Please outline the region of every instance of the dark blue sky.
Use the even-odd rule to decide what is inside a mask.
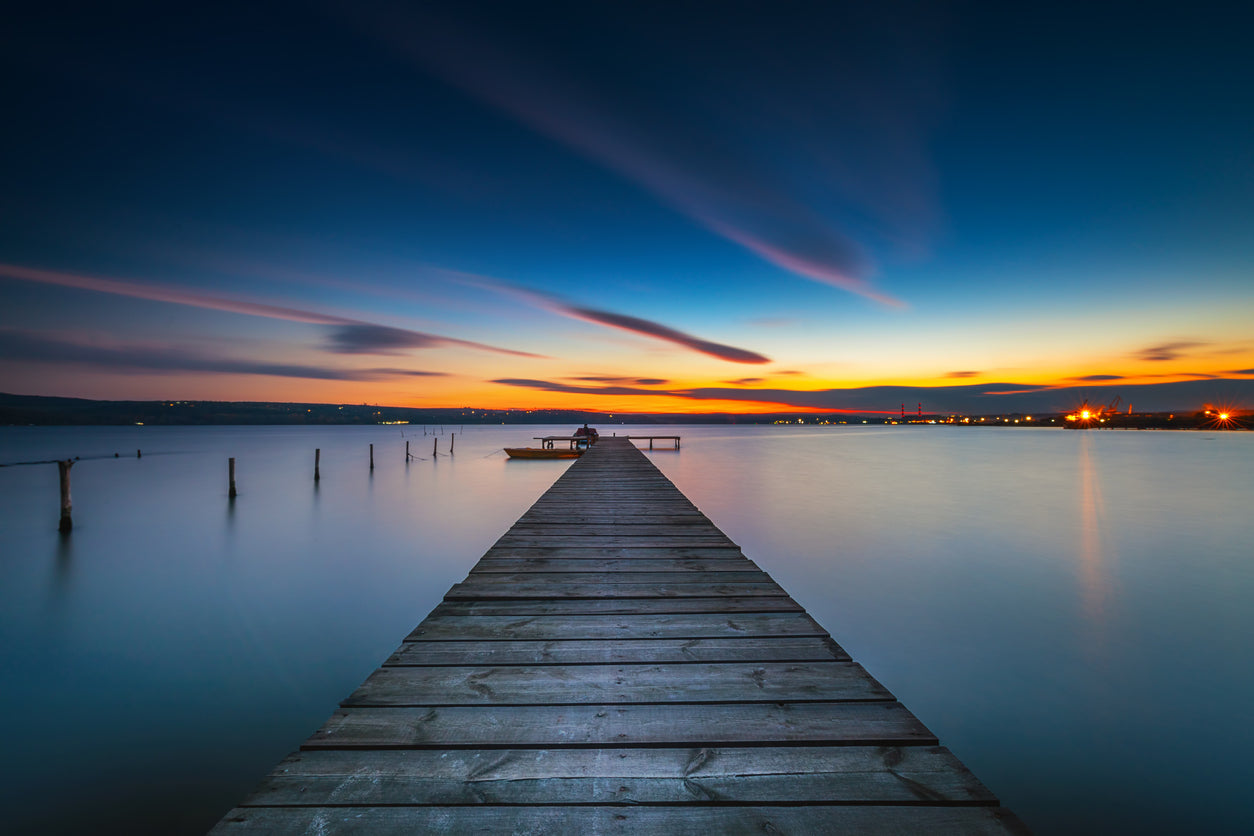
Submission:
[[[5,124],[0,172],[0,390],[57,395],[369,401],[439,405],[582,405],[628,411],[795,405],[867,406],[843,390],[874,386],[931,386],[936,409],[969,408],[969,388],[1050,387],[1067,409],[1079,378],[1102,377],[1100,395],[1192,380],[1213,380],[1210,399],[1240,398],[1254,369],[1254,235],[1254,64],[1245,40],[1250,12],[1232,4],[488,4],[239,4],[28,7],[12,14],[0,37]]]

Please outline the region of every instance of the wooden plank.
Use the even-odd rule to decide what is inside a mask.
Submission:
[[[613,525],[595,526],[554,525],[545,526],[517,525],[513,527],[502,537],[514,540],[529,538],[553,539],[552,545],[561,545],[571,538],[611,538],[629,541],[641,538],[665,538],[679,540],[675,545],[686,545],[682,541],[688,539],[712,539],[723,543],[730,542],[728,537],[712,525],[646,525],[624,526]]]
[[[590,487],[577,487],[567,491],[556,490],[531,508],[538,513],[560,513],[567,512],[597,514],[676,514],[681,515],[700,514],[699,508],[680,493],[651,487],[644,487],[629,491],[605,491]]]
[[[822,745],[939,745],[935,737],[899,702],[790,703],[623,705],[600,704],[556,706],[361,707],[340,709],[301,746],[305,749],[497,748],[538,747],[725,746],[795,744]]]
[[[485,554],[484,558],[530,558],[543,557],[581,559],[617,558],[626,559],[655,558],[670,559],[730,559],[734,557],[744,557],[742,552],[737,546],[703,547],[578,547],[549,545],[538,547],[493,547]]]
[[[559,509],[545,509],[534,506],[519,518],[518,523],[535,524],[616,524],[627,525],[663,523],[680,525],[691,524],[713,524],[705,515],[696,509],[664,508],[661,514],[642,509],[636,510],[618,507],[591,506],[581,505]]]
[[[753,562],[743,557],[724,559],[607,558],[555,558],[540,557],[536,558],[483,558],[470,570],[471,574],[567,572],[591,572],[602,573],[655,572],[677,573],[762,571]]]
[[[377,836],[411,836],[416,833],[440,834],[495,833],[533,834],[558,833],[687,836],[761,836],[765,834],[819,834],[842,833],[882,836],[909,834],[992,836],[1029,833],[1019,820],[1003,808],[980,806],[819,806],[797,807],[777,806],[665,807],[621,804],[602,806],[525,806],[236,808],[210,832],[216,836],[235,834],[303,834],[350,833]]]
[[[948,750],[941,747],[814,747],[481,750],[302,751],[292,754],[273,771],[241,806],[402,805],[566,804],[851,803],[919,803],[992,804],[996,799]]]
[[[620,535],[572,535],[556,537],[506,533],[497,542],[495,547],[524,547],[562,545],[573,547],[651,548],[735,546],[728,538],[708,535],[696,535],[692,536],[643,534],[638,536]]]
[[[462,598],[652,598],[740,596],[744,597],[763,596],[787,597],[787,593],[774,583],[644,583],[542,583],[520,582],[506,587],[474,579],[468,582],[454,585],[445,597],[450,600]]]
[[[454,615],[499,615],[512,617],[544,615],[642,615],[717,614],[733,617],[740,623],[740,615],[746,613],[801,613],[805,610],[790,597],[774,597],[750,598],[682,598],[660,599],[560,599],[480,600],[470,599],[440,602],[430,615],[440,617]]]
[[[614,524],[604,525],[572,525],[554,523],[550,524],[515,524],[509,531],[510,537],[552,537],[560,543],[566,537],[604,537],[625,538],[648,537],[702,538],[727,539],[725,535],[711,524],[672,524],[656,523],[626,526]]]
[[[680,663],[581,665],[381,667],[341,704],[346,707],[367,706],[564,705],[572,704],[705,703],[876,701],[893,700],[892,695],[860,666],[851,662],[826,661],[822,662]]]
[[[433,615],[424,620],[408,637],[413,640],[466,640],[571,639],[725,638],[779,636],[827,636],[826,632],[806,613],[691,613],[644,615],[561,615],[545,616]]]
[[[661,585],[684,584],[722,585],[735,584],[774,584],[769,575],[759,570],[747,570],[742,566],[740,571],[707,572],[691,571],[654,572],[644,571],[618,571],[614,572],[598,571],[594,566],[584,571],[538,571],[517,573],[491,572],[471,572],[461,587],[504,585],[516,586],[549,584],[557,585],[585,584],[590,581],[604,585],[634,584],[641,585],[650,584]]]
[[[837,660],[848,661],[848,656],[831,638],[811,637],[757,637],[728,639],[707,638],[699,639],[584,640],[512,641],[423,641],[405,642],[384,664],[388,666],[425,665],[609,664],[623,662],[651,663],[672,662],[720,662],[765,661],[782,662]]]
[[[553,515],[520,518],[510,530],[522,529],[558,532],[602,529],[606,527],[620,527],[630,533],[642,529],[720,531],[708,519],[696,514],[686,517],[668,514],[662,515],[635,514],[621,517],[582,514],[572,515]]]

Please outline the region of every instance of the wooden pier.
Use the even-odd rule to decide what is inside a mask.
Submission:
[[[606,833],[624,834],[1027,833],[1025,828],[902,704],[845,653],[817,623],[708,519],[627,438],[603,438],[561,476],[330,719],[217,825],[213,834]]]

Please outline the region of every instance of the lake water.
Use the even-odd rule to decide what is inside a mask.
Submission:
[[[1096,432],[956,427],[684,427],[648,429],[683,434],[684,448],[649,453],[663,471],[1040,834],[1246,832],[1254,818],[1254,796],[1247,791],[1254,693],[1254,433]],[[569,464],[507,461],[499,448],[570,427],[444,427],[457,434],[455,456],[446,456],[450,435],[425,436],[423,427],[0,428],[0,463],[83,456],[72,470],[75,528],[68,539],[57,535],[57,469],[49,464],[0,468],[0,708],[7,720],[0,786],[11,832],[202,833],[308,736]],[[227,456],[237,457],[239,498],[227,502]],[[312,482],[314,448],[321,448],[321,482]],[[404,463],[405,440],[422,459]],[[375,444],[376,469],[368,471],[368,444]]]

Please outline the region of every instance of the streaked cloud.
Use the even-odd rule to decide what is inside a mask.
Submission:
[[[729,385],[734,385],[741,386],[754,384],[764,382],[766,378],[756,377],[747,377],[737,379],[722,381]]]
[[[591,322],[673,343],[716,358],[730,362],[749,364],[761,364],[770,362],[769,358],[758,353],[698,338],[680,331],[643,318],[590,308],[567,306],[568,315]]]
[[[495,353],[536,358],[540,355],[444,336],[374,324],[340,316],[263,303],[231,299],[158,285],[124,280],[95,277],[0,263],[0,276],[30,282],[60,286],[245,315],[335,327],[328,341],[329,350],[339,353],[395,353],[400,348],[428,348],[448,346],[462,346]]]
[[[255,361],[193,351],[170,345],[142,344],[99,344],[52,338],[37,334],[9,329],[0,329],[0,357],[7,361],[67,364],[118,371],[134,371],[176,374],[193,372],[204,373],[257,375],[320,380],[355,381],[374,381],[406,376],[427,377],[445,377],[443,372],[389,368],[356,369]]]
[[[787,88],[796,101],[757,98],[754,81],[742,77],[740,64],[721,69],[700,64],[682,33],[682,16],[675,31],[619,32],[626,41],[638,35],[640,52],[659,64],[684,64],[687,80],[702,79],[710,88],[695,93],[711,105],[695,115],[691,106],[677,107],[615,61],[595,62],[595,54],[550,40],[540,53],[508,25],[489,32],[489,24],[424,10],[390,8],[389,13],[355,18],[362,26],[461,90],[626,178],[712,232],[788,272],[897,307],[903,303],[871,284],[872,264],[867,250],[837,217],[871,215],[879,237],[895,242],[915,238],[933,222],[934,188],[922,127],[934,105],[929,74],[864,60],[868,32],[924,64],[925,40],[926,23],[907,28],[885,19],[842,46],[851,33],[828,29],[821,39],[803,30],[796,40],[759,57],[790,77]],[[784,171],[764,154],[762,133],[792,156],[807,159],[807,183],[799,185],[791,165]],[[698,35],[706,39],[732,36],[704,17]],[[730,56],[767,48],[758,40],[731,45]],[[838,212],[829,205],[833,195],[849,203]],[[822,55],[825,71],[816,77],[813,58]],[[579,60],[578,72],[562,65]],[[737,107],[720,108],[723,98]]]
[[[1148,347],[1138,351],[1135,356],[1140,360],[1154,362],[1164,362],[1178,359],[1186,355],[1190,349],[1201,347],[1208,344],[1204,342],[1194,341],[1177,341]]]
[[[569,379],[585,382],[622,383],[633,383],[639,385],[662,385],[670,382],[666,379],[658,378],[638,378],[603,376],[580,376]]]
[[[1090,382],[1116,380],[1126,379],[1122,375],[1102,374],[1093,374],[1089,375],[1071,378],[1071,380],[1085,382]]]
[[[959,379],[977,377],[982,372],[971,370],[962,370],[960,371],[951,371],[946,373],[945,377],[953,379]]]
[[[574,394],[623,395],[650,395],[654,396],[668,394],[657,390],[618,386],[579,386],[533,379],[504,378],[488,381],[497,384],[557,393]]]
[[[482,275],[448,272],[447,277],[467,285],[505,294],[547,311],[578,320],[598,324],[682,346],[706,355],[730,362],[750,364],[770,363],[770,358],[752,351],[699,338],[662,324],[639,317],[575,305],[554,294],[545,293]]]

